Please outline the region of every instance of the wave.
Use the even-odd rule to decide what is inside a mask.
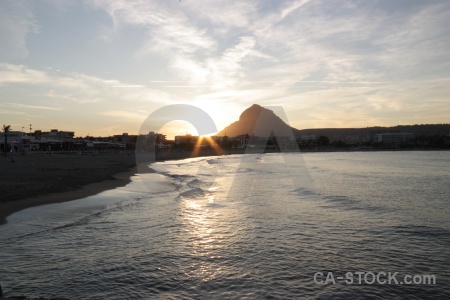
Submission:
[[[406,226],[404,225],[402,226],[396,226],[392,227],[393,233],[410,237],[412,236],[428,238],[436,238],[441,241],[447,243],[445,244],[450,245],[450,230],[445,229],[436,227],[425,226],[421,225],[410,225]]]
[[[135,196],[130,199],[124,200],[116,204],[107,206],[102,209],[96,211],[92,213],[79,218],[68,222],[63,224],[59,223],[53,223],[38,225],[46,228],[41,230],[30,232],[24,234],[20,234],[6,238],[2,241],[7,241],[29,237],[35,236],[68,228],[86,225],[90,223],[94,220],[110,214],[113,212],[120,211],[124,210],[125,208],[134,206],[140,201],[147,198],[153,195],[147,195],[146,197],[140,196]],[[106,220],[104,223],[108,223]],[[33,226],[36,227],[36,225]]]
[[[379,213],[387,212],[393,209],[387,207],[370,204],[358,199],[352,198],[345,196],[337,195],[332,196],[322,196],[326,203],[327,204],[320,206],[326,208],[330,208],[346,210],[354,210],[371,211],[375,211]]]
[[[194,188],[180,193],[180,196],[184,198],[197,198],[206,196],[207,193],[203,190],[200,188]]]

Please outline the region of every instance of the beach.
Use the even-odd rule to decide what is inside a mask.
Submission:
[[[30,207],[79,199],[94,195],[106,190],[124,186],[130,182],[130,177],[137,173],[134,151],[117,152],[96,154],[76,152],[67,153],[53,152],[34,152],[23,155],[19,153],[10,153],[6,156],[0,156],[0,225],[6,223],[6,217],[13,213]],[[156,161],[176,160],[192,157],[217,155],[214,151],[194,153],[187,151],[161,152],[157,154]],[[240,151],[231,151],[225,154],[235,154],[244,152]],[[14,162],[11,161],[14,156]]]
[[[125,185],[130,182],[130,178],[135,172],[135,160],[133,152],[122,152],[92,155],[83,155],[79,153],[58,153],[28,153],[24,155],[17,154],[0,157],[0,224],[4,224],[6,217],[13,213],[29,207],[78,199],[99,193],[103,191]],[[16,161],[10,160],[13,155]]]

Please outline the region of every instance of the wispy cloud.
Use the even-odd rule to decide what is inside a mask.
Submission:
[[[17,65],[5,63],[0,63],[0,85],[8,83],[26,83],[35,84],[40,83],[47,82],[51,79],[46,72],[31,69],[23,65]]]
[[[81,103],[86,103],[97,102],[101,99],[106,100],[112,97],[118,97],[124,100],[132,101],[140,96],[145,98],[164,99],[167,97],[164,92],[148,88],[145,85],[125,83],[118,80],[110,79],[105,79],[80,73],[72,73],[64,74],[33,69],[23,65],[17,65],[0,63],[0,85],[11,86],[19,84],[36,86],[49,87],[49,91],[45,95],[52,98],[56,98],[70,100]],[[124,92],[118,92],[121,88],[135,88],[142,91],[136,93]],[[65,90],[63,92],[57,90]]]
[[[176,81],[178,80],[172,81],[160,81],[154,80],[152,81],[148,81],[151,83],[175,83],[186,82],[190,82],[188,81]]]
[[[0,114],[5,115],[12,115],[10,114],[17,115],[23,115],[26,113],[22,111],[18,111],[10,110],[2,109],[1,111],[0,109]]]
[[[31,33],[36,33],[39,31],[39,27],[36,21],[27,1],[18,0],[16,1],[0,1],[0,38],[2,45],[0,48],[0,60],[23,58],[28,55],[28,50],[26,46],[27,36]]]
[[[16,103],[0,103],[0,106],[3,106],[17,108],[33,109],[48,110],[63,110],[60,108],[46,106],[32,105]]]
[[[203,85],[167,85],[169,86],[165,86],[163,87],[170,88],[209,88],[213,86]]]
[[[145,119],[146,116],[147,115],[134,112],[117,110],[112,110],[114,111],[107,111],[100,113],[103,115],[107,116],[123,118],[132,119],[141,119],[141,120]]]
[[[215,41],[208,36],[205,29],[200,29],[192,25],[184,15],[173,10],[168,11],[162,2],[158,3],[149,1],[128,1],[121,0],[117,1],[93,1],[98,7],[107,11],[111,17],[116,27],[124,24],[136,26],[140,26],[147,30],[147,34],[146,41],[136,55],[143,56],[156,52],[165,53],[175,51],[183,54],[190,55],[199,50],[209,51],[215,47]]]
[[[311,0],[299,0],[301,1],[297,1],[290,4],[285,8],[282,10],[281,14],[281,18],[283,19],[290,14],[296,10],[310,1]]]
[[[398,114],[416,120],[423,116],[437,115],[436,120],[443,121],[447,112],[450,60],[450,3],[446,1],[349,1],[343,2],[315,0],[244,1],[214,0],[165,1],[145,0],[86,0],[81,4],[75,1],[57,9],[57,15],[70,14],[71,19],[82,11],[83,24],[73,29],[82,49],[94,45],[88,56],[77,52],[55,51],[55,63],[41,52],[45,42],[59,37],[46,35],[46,24],[57,26],[64,18],[47,19],[44,11],[53,8],[51,0],[44,2],[45,8],[33,13],[35,6],[17,2],[0,2],[7,10],[0,9],[0,26],[0,36],[6,32],[6,48],[0,49],[0,87],[6,99],[19,99],[17,103],[33,106],[64,108],[63,116],[90,114],[94,120],[109,122],[116,117],[128,125],[142,117],[140,111],[150,112],[164,105],[174,103],[191,103],[206,109],[218,123],[225,125],[249,104],[282,105],[291,113],[302,113],[300,127],[331,126],[342,124],[364,124],[378,121],[382,126]],[[27,44],[27,36],[39,30],[39,22],[43,26],[39,38]],[[18,54],[19,60],[3,59],[2,49]],[[37,116],[48,117],[52,110],[34,108]],[[27,47],[36,47],[35,55],[21,61],[28,51]],[[94,39],[84,32],[98,32],[103,39]],[[68,8],[83,5],[82,10]],[[102,128],[113,128],[103,123]]]
[[[145,86],[143,85],[115,85],[111,87],[115,88],[145,88]]]
[[[186,13],[190,19],[196,18],[200,20],[199,24],[213,29],[214,33],[224,36],[230,32],[229,31],[246,29],[253,21],[259,17],[257,13],[258,8],[255,2],[249,1],[237,1],[219,0],[213,1],[191,0],[180,7],[186,12]]]
[[[450,18],[448,3],[440,2],[430,4],[415,3],[406,10],[395,9],[401,4],[357,2],[351,1],[339,6],[335,2],[302,0],[273,2],[268,10],[261,2],[198,1],[194,0],[183,3],[173,3],[109,1],[96,2],[104,8],[115,22],[124,26],[139,26],[146,29],[143,45],[139,50],[139,55],[150,55],[155,52],[166,58],[175,78],[184,79],[171,81],[188,84],[166,84],[161,87],[179,90],[188,89],[195,90],[192,101],[209,98],[220,103],[235,101],[239,103],[262,101],[266,104],[277,103],[292,106],[306,105],[313,109],[319,103],[328,108],[324,113],[332,117],[337,110],[356,109],[355,106],[346,106],[344,99],[358,99],[359,111],[364,116],[371,108],[395,112],[406,107],[407,100],[398,100],[401,87],[405,88],[403,78],[431,78],[448,70],[449,26],[445,26]],[[418,63],[430,72],[422,73]],[[305,104],[297,104],[299,99],[307,99]],[[166,82],[152,81],[157,84]],[[414,95],[410,95],[413,104]]]

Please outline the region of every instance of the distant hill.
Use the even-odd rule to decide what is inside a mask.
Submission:
[[[217,133],[218,137],[226,135],[230,137],[246,134],[254,134],[258,136],[264,136],[272,128],[279,132],[293,132],[295,136],[314,135],[319,136],[323,135],[329,137],[330,141],[337,140],[367,140],[371,134],[379,132],[405,132],[412,133],[416,136],[446,135],[450,134],[450,124],[438,124],[406,125],[401,125],[389,127],[346,128],[330,128],[304,129],[300,130],[292,127],[285,123],[271,110],[264,108],[254,103],[252,106],[243,111],[238,120]],[[260,120],[258,128],[254,128],[259,118]]]
[[[284,133],[296,133],[298,130],[288,125],[271,110],[264,108],[254,103],[252,106],[243,111],[239,118],[239,120],[226,127],[216,135],[221,136],[225,135],[232,137],[248,134],[250,135],[254,134],[257,136],[268,136],[272,131],[278,132],[277,135],[281,135]],[[259,122],[257,126],[255,125]]]
[[[374,127],[358,128],[329,128],[307,129],[299,130],[294,134],[297,136],[309,135],[326,136],[332,141],[338,140],[357,141],[367,140],[372,134],[386,132],[398,132],[413,133],[416,137],[423,136],[433,136],[437,135],[441,136],[450,134],[450,124],[424,124],[420,125],[416,124],[417,125],[400,125],[388,127],[382,127],[378,126]]]

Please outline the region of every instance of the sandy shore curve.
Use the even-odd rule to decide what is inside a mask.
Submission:
[[[78,199],[97,194],[105,190],[112,189],[126,185],[131,181],[130,177],[136,173],[134,153],[124,152],[96,155],[82,155],[78,153],[53,154],[49,153],[29,153],[25,155],[16,155],[0,156],[0,225],[6,223],[6,217],[13,213],[29,207]],[[11,161],[11,156],[15,156],[15,162]]]

